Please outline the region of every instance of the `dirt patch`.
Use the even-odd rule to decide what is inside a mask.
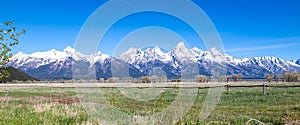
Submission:
[[[46,104],[44,103],[51,104],[61,104],[68,105],[79,104],[80,101],[78,97],[69,96],[62,94],[57,94],[59,95],[55,95],[37,96],[33,96],[18,98],[9,96],[5,97],[6,96],[0,96],[0,104],[5,101],[6,102],[10,102],[10,104],[14,104],[16,106],[32,106],[42,104]]]
[[[74,104],[78,104],[80,101],[78,97],[68,96],[64,94],[59,94],[61,95],[52,95],[47,97],[50,98],[49,100],[54,103],[65,104],[69,105]]]
[[[3,96],[0,96],[0,104],[6,101],[15,100],[20,99],[18,98],[8,96],[7,97]]]

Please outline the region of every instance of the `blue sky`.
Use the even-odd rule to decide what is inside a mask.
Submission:
[[[290,60],[300,58],[300,0],[274,0],[270,1],[254,0],[193,0],[197,5],[205,11],[212,21],[220,34],[223,42],[226,53],[239,58],[259,56],[274,56]],[[104,0],[6,0],[1,2],[0,15],[0,22],[14,20],[18,28],[22,29],[26,29],[27,33],[19,39],[21,40],[19,45],[13,48],[13,53],[20,51],[27,53],[31,53],[37,51],[44,51],[55,48],[61,50],[68,46],[74,47],[76,39],[81,27],[89,16],[106,1]],[[196,46],[205,50],[204,46],[190,28],[183,23],[167,15],[152,13],[141,13],[122,20],[115,25],[117,30],[110,31],[111,37],[106,37],[108,42],[99,46],[101,52],[111,54],[112,49],[118,42],[119,38],[112,35],[118,31],[124,31],[118,34],[126,33],[128,29],[132,29],[138,26],[142,26],[148,24],[164,26],[177,32],[183,32],[185,38],[190,39],[190,47]],[[149,19],[160,19],[163,21],[159,22]],[[137,20],[141,18],[149,22]]]

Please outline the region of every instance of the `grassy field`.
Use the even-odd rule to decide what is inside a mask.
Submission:
[[[187,114],[176,123],[178,124],[246,124],[250,119],[255,119],[265,124],[275,124],[273,125],[292,123],[300,120],[300,88],[274,88],[270,87],[266,89],[266,95],[262,96],[262,87],[258,87],[248,88],[245,87],[241,88],[230,88],[229,93],[227,93],[225,88],[218,104],[209,117],[203,121],[199,120],[199,118],[203,103],[208,92],[208,89],[200,89],[193,106],[189,109]],[[78,92],[73,88],[21,88],[15,87],[13,88],[0,88],[0,124],[25,124],[97,124],[98,120],[96,119],[88,113],[81,104],[76,92]],[[187,91],[182,89],[170,88],[164,90],[164,92],[154,99],[147,101],[138,101],[128,98],[117,89],[113,88],[96,88],[104,92],[103,97],[108,101],[110,106],[115,108],[122,112],[137,116],[145,116],[160,112],[167,107],[171,105],[180,91]],[[258,124],[259,122],[252,121],[251,124]],[[290,85],[300,85],[299,83],[293,83]],[[288,85],[290,84],[284,83],[282,85]],[[161,119],[167,119],[168,115],[166,117]],[[175,114],[170,114],[171,116]]]

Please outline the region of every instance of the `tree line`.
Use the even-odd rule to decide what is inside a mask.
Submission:
[[[226,82],[228,83],[230,81],[238,82],[239,81],[243,78],[243,76],[239,74],[231,74],[233,75],[218,76],[220,77],[211,76],[201,75],[197,75],[195,78],[196,82],[199,83],[211,82],[215,81],[222,82]]]
[[[167,77],[165,76],[142,76],[144,77],[135,78],[131,77],[125,78],[111,77],[106,80],[104,78],[100,78],[98,81],[98,82],[103,83],[163,83],[167,82]]]
[[[144,76],[137,78],[129,77],[123,78],[113,77],[107,78],[109,79],[100,78],[93,82],[102,83],[157,83],[176,82],[180,82],[183,80],[179,79],[170,79],[166,76]],[[226,75],[217,77],[215,76],[197,75],[196,74],[195,79],[185,79],[184,81],[196,82],[199,83],[218,82],[238,82],[242,80],[243,78],[244,77],[240,74],[233,74],[231,75]],[[294,72],[285,72],[282,74],[266,74],[265,78],[267,82],[275,81],[276,82],[300,82],[300,73]]]
[[[233,75],[228,75],[216,77],[215,76],[197,75],[195,78],[197,83],[213,82],[214,81],[223,82],[227,82],[227,83],[231,81],[236,82],[241,81],[243,77],[242,75],[238,74],[231,74]],[[300,82],[300,73],[298,72],[285,72],[282,74],[267,74],[265,77],[267,82],[275,81],[276,82]]]
[[[283,74],[274,74],[276,75],[272,74],[268,74],[266,75],[266,79],[269,83],[270,82],[274,80],[276,81],[274,82],[280,82],[278,81],[285,82],[300,82],[300,73],[294,72],[283,72]]]

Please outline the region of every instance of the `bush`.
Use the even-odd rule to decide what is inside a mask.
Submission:
[[[203,83],[207,82],[207,77],[204,75],[197,75],[196,78],[195,78],[197,83]]]
[[[144,76],[140,79],[142,79],[142,83],[151,83],[150,76]]]

